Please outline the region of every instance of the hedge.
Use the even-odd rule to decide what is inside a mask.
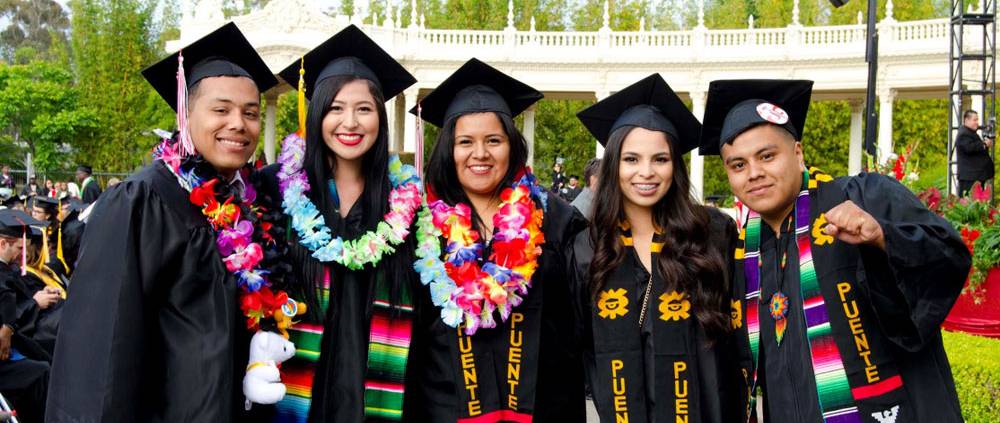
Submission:
[[[967,423],[991,423],[1000,422],[1000,340],[959,333],[941,331],[956,385],[964,417]]]

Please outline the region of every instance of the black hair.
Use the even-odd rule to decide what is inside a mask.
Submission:
[[[725,303],[727,287],[724,271],[724,259],[718,250],[710,247],[709,233],[710,217],[706,208],[696,203],[690,195],[690,185],[683,157],[677,150],[676,142],[671,135],[665,135],[670,149],[670,159],[673,166],[672,182],[668,191],[652,208],[653,222],[664,234],[664,254],[659,254],[654,266],[665,282],[667,291],[675,290],[687,293],[691,299],[693,313],[712,343],[730,330],[729,305]],[[599,292],[622,262],[625,256],[624,248],[619,239],[619,223],[625,220],[624,195],[617,181],[622,147],[627,136],[634,127],[626,126],[613,131],[605,148],[598,180],[611,183],[600,183],[595,193],[593,218],[589,236],[594,244],[594,254],[589,270],[591,277],[589,283],[592,300],[596,301]]]
[[[425,184],[439,199],[452,206],[459,203],[463,203],[471,206],[470,201],[459,180],[454,161],[455,130],[457,121],[463,114],[447,120],[441,130],[425,167]],[[493,194],[498,198],[501,191],[512,184],[520,171],[527,164],[528,149],[527,144],[523,136],[517,128],[511,116],[505,113],[487,112],[495,114],[500,121],[510,145],[509,166],[503,178]],[[473,208],[473,228],[482,233],[483,221]]]
[[[974,111],[976,110],[968,109],[970,110],[966,110],[963,114],[963,120],[967,119],[972,116],[974,115],[978,115],[978,112]]]
[[[330,111],[335,97],[345,85],[356,80],[365,81],[375,104],[379,119],[379,133],[371,147],[361,156],[361,167],[365,185],[356,205],[363,209],[362,228],[373,231],[389,209],[388,198],[392,188],[388,174],[389,144],[387,116],[381,89],[374,82],[352,76],[336,76],[317,82],[309,104],[306,125],[306,143],[303,167],[311,187],[308,197],[318,207],[329,227],[341,219],[327,184],[336,173],[336,154],[326,145],[321,128],[323,120]],[[396,247],[396,252],[383,258],[378,267],[382,278],[389,286],[389,295],[392,304],[398,304],[402,294],[402,285],[410,280],[414,258],[414,237],[410,235],[404,243]],[[294,260],[302,264],[300,277],[312,283],[307,291],[302,293],[310,305],[309,311],[319,312],[317,292],[322,283],[324,268],[323,264],[311,257],[310,251],[299,245],[294,245],[290,250]],[[374,296],[377,287],[370,285],[369,296]]]
[[[584,170],[584,176],[585,182],[589,185],[590,178],[598,173],[601,162],[601,159],[597,158],[591,158],[586,164]]]

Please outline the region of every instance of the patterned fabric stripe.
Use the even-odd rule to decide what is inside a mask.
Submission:
[[[404,284],[400,304],[392,304],[389,300],[388,286],[380,275],[376,282],[377,286],[370,328],[367,370],[364,395],[365,401],[364,407],[366,420],[377,420],[398,421],[402,419],[405,373],[412,333],[412,307],[409,293]]]
[[[282,381],[286,384],[287,394],[276,406],[276,413],[273,421],[282,423],[286,422],[303,423],[307,421],[311,402],[311,393],[316,364],[319,359],[324,325],[320,323],[309,321],[301,321],[289,329],[289,338],[296,346],[295,356],[282,365]],[[330,290],[330,278],[329,269],[325,269],[322,285],[317,288],[317,296],[320,308],[319,316],[325,316],[329,302]]]
[[[276,414],[273,421],[277,422],[298,423],[305,423],[308,419],[308,413],[310,406],[310,402],[309,398],[305,398],[292,395],[286,395],[285,398],[276,405]]]
[[[826,421],[835,418],[839,421],[849,422],[854,421],[860,422],[860,417],[855,406],[841,356],[833,338],[829,318],[818,280],[811,250],[810,227],[810,191],[803,189],[796,200],[795,211],[796,238],[799,254],[800,291],[806,317],[806,333],[810,346],[810,350],[820,407]],[[803,182],[811,181],[807,170],[803,175]],[[817,186],[819,184],[807,182],[806,188]]]
[[[856,401],[882,395],[891,391],[902,387],[902,379],[898,374],[892,377],[876,383],[852,389],[852,394]]]

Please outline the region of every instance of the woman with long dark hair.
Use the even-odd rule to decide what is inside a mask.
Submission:
[[[422,347],[414,350],[420,376],[408,381],[408,408],[416,422],[490,421],[581,422],[585,420],[583,378],[579,354],[572,349],[573,320],[564,251],[587,223],[576,210],[537,184],[527,165],[527,144],[512,119],[542,97],[541,93],[473,58],[422,100],[417,110],[425,120],[442,128],[427,165],[427,207],[418,219],[418,261],[414,264],[425,286],[418,295],[422,309],[416,330],[421,332]]]
[[[300,80],[300,95],[311,97],[302,130],[284,139],[278,174],[263,172],[271,207],[283,211],[287,218],[289,248],[287,252],[295,275],[283,284],[291,297],[304,299],[307,311],[288,329],[289,339],[296,345],[296,355],[281,366],[287,393],[275,408],[275,421],[402,421],[403,389],[410,343],[413,307],[410,294],[420,285],[412,268],[414,243],[408,233],[420,204],[420,183],[413,168],[390,154],[385,102],[415,82],[414,77],[352,24],[279,73],[290,84]]]
[[[696,146],[701,125],[658,74],[654,74],[579,113],[578,117],[605,147],[594,203],[591,231],[579,234],[574,242],[573,258],[584,361],[597,410],[604,422],[620,421],[624,417],[633,422],[673,421],[732,422],[742,407],[741,398],[747,395],[735,390],[738,375],[727,339],[731,329],[727,279],[731,265],[727,260],[736,237],[735,222],[718,211],[701,206],[692,199],[683,155]]]

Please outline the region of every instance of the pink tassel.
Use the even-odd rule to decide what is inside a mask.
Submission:
[[[27,234],[27,227],[25,227],[22,233],[22,244],[21,267],[21,276],[26,276],[27,272],[27,246],[28,242],[26,234]],[[45,236],[44,232],[42,236]]]
[[[187,98],[188,93],[185,73],[183,63],[184,62],[182,51],[178,51],[178,58],[177,87],[177,125],[179,133],[180,151],[182,157],[190,156],[195,154],[195,150],[191,139],[187,122],[188,113]]]
[[[422,108],[419,102],[417,104],[417,112],[415,129],[416,131],[416,144],[415,161],[414,161],[418,177],[422,178],[423,166],[423,159],[424,139],[422,127],[422,116],[421,118]]]

